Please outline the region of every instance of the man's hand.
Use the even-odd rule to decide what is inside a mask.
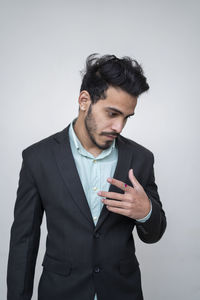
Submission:
[[[122,182],[113,178],[108,178],[108,182],[113,185],[114,185],[124,191],[124,194],[112,192],[99,191],[97,195],[108,198],[110,199],[102,199],[102,201],[106,206],[109,211],[129,217],[135,219],[141,219],[147,216],[151,208],[151,204],[149,199],[143,188],[137,180],[133,173],[133,169],[129,169],[129,178],[133,186],[129,186]]]

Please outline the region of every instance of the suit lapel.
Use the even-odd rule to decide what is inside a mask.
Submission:
[[[54,153],[55,155],[57,164],[62,178],[67,188],[70,193],[72,198],[75,202],[83,214],[94,227],[94,224],[90,210],[80,179],[75,163],[71,149],[68,132],[69,126],[61,132],[55,135],[54,137],[57,143],[55,143]]]
[[[124,142],[120,136],[119,137],[117,140],[118,154],[118,160],[115,172],[113,177],[124,182],[126,182],[127,181],[128,171],[130,167],[132,158],[132,155],[129,147],[125,141]],[[103,207],[99,218],[95,229],[96,232],[102,224],[110,213],[104,205]],[[112,192],[123,192],[117,188],[111,184],[109,191]]]

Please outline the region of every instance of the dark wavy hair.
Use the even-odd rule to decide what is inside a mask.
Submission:
[[[106,95],[105,93],[109,86],[118,87],[125,91],[131,95],[137,97],[141,94],[149,89],[149,86],[143,73],[143,69],[142,68],[137,61],[126,56],[120,59],[113,55],[105,55],[99,58],[97,54],[92,54],[87,57],[86,63],[86,68],[84,72],[80,72],[83,74],[83,78],[81,86],[80,91],[86,90],[90,95],[92,103],[96,103],[100,99],[105,99]]]

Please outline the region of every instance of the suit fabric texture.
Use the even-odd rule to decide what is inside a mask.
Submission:
[[[114,176],[117,179],[132,185],[128,177],[128,169],[133,168],[136,177],[145,190],[152,203],[152,215],[145,223],[140,223],[130,218],[109,212],[104,205],[95,227],[75,164],[69,142],[68,127],[63,130],[25,149],[22,154],[23,159],[14,213],[14,220],[11,231],[7,278],[8,291],[7,300],[30,300],[32,296],[35,265],[38,251],[40,236],[40,227],[44,211],[46,215],[47,229],[46,251],[43,262],[43,269],[38,288],[38,300],[93,300],[96,292],[99,300],[143,300],[139,264],[135,254],[135,246],[132,232],[135,226],[141,240],[146,243],[153,243],[158,241],[164,233],[166,225],[166,220],[155,182],[153,167],[154,160],[153,155],[149,150],[130,140],[120,136],[115,140],[118,148],[118,160]],[[120,189],[111,185],[109,190],[122,193]]]

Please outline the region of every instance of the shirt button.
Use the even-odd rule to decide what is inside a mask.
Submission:
[[[94,216],[93,219],[96,220],[97,220],[97,216]]]
[[[100,268],[98,266],[94,268],[94,272],[97,273],[101,272],[100,271]]]
[[[93,160],[93,163],[96,163],[96,160]]]
[[[97,187],[93,187],[92,190],[95,191],[97,190]]]

